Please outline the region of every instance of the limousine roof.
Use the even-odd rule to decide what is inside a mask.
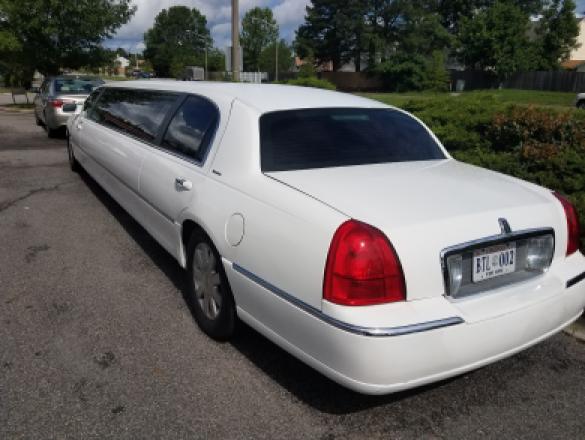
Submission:
[[[188,82],[169,80],[138,80],[136,81],[112,82],[105,85],[109,87],[132,88],[140,89],[174,91],[199,94],[214,100],[238,100],[262,113],[280,110],[307,108],[338,107],[383,108],[389,107],[379,102],[350,94],[306,87],[284,85],[214,82]]]

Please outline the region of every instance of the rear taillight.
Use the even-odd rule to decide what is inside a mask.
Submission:
[[[61,108],[65,105],[75,104],[75,101],[70,100],[66,100],[55,98],[56,99],[52,99],[49,101],[52,107],[57,108]]]
[[[555,191],[554,194],[563,206],[565,212],[567,224],[567,244],[566,255],[568,256],[574,253],[579,249],[580,241],[580,228],[578,215],[576,210],[570,201]]]
[[[51,106],[55,108],[60,108],[63,106],[64,102],[63,100],[59,99],[54,99],[50,101]]]
[[[404,277],[400,261],[387,237],[379,230],[371,226],[355,220],[349,220],[341,225],[335,233],[330,246],[325,271],[323,293],[324,299],[337,304],[352,306],[370,305],[402,301],[406,299],[406,291]]]

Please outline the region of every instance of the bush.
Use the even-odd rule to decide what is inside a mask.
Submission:
[[[442,91],[447,91],[448,89],[450,78],[445,66],[445,56],[440,52],[436,50],[430,57],[414,54],[397,54],[393,56],[388,60],[378,65],[374,68],[373,72],[378,74],[384,82],[387,89],[398,92],[427,90]]]
[[[494,114],[490,125],[485,132],[485,144],[475,149],[454,152],[454,156],[461,160],[518,177],[563,193],[574,203],[579,214],[582,228],[581,249],[585,248],[585,112],[573,110],[567,111],[555,111],[548,109],[529,107],[510,106],[502,112]]]
[[[491,125],[495,113],[503,110],[503,105],[488,95],[477,95],[469,96],[463,95],[455,97],[447,95],[427,100],[416,100],[408,101],[401,107],[417,116],[430,126],[446,147],[451,152],[482,147],[486,148],[490,147],[486,134]]]
[[[332,83],[326,80],[312,77],[303,77],[287,81],[286,84],[291,85],[301,86],[308,87],[312,87],[330,90],[336,90],[336,86]]]
[[[316,78],[316,69],[315,69],[313,60],[310,57],[305,63],[300,66],[298,76],[300,78]]]

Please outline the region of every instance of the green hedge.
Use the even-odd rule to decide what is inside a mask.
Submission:
[[[332,83],[326,80],[313,77],[302,77],[287,81],[286,84],[291,85],[310,87],[325,89],[330,90],[336,90],[336,86]]]
[[[585,249],[585,111],[574,109],[560,109],[552,107],[520,106],[502,102],[488,95],[472,94],[467,98],[464,94],[459,97],[441,96],[431,99],[409,101],[400,106],[417,116],[430,126],[453,156],[460,160],[521,178],[566,194],[575,205],[580,215],[582,235],[580,248]]]

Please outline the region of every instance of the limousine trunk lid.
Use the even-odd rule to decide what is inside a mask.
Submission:
[[[445,289],[441,263],[441,251],[448,247],[502,233],[499,218],[505,218],[514,231],[552,226],[557,232],[564,226],[562,211],[548,192],[533,185],[490,171],[449,159],[447,160],[393,163],[266,173],[270,177],[317,199],[350,217],[377,227],[386,234],[394,246],[402,263],[407,285],[408,300],[444,295]],[[555,254],[560,256],[559,245]]]

